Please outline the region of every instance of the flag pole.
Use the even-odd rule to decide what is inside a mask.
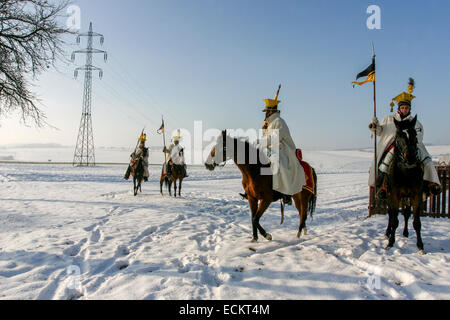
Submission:
[[[165,135],[165,125],[163,115],[162,118],[162,126],[163,140],[164,150],[163,148],[164,157],[165,161],[164,159],[164,166],[166,163],[167,159],[167,155],[165,151],[166,150]]]
[[[165,140],[165,129],[163,116],[162,117],[163,134],[163,140],[164,148],[166,147]]]
[[[377,187],[378,175],[377,154],[377,136],[376,131],[375,129],[374,138],[374,165],[375,173],[374,171],[375,178],[373,200],[373,207],[370,208],[369,213],[369,217],[371,216],[376,206],[376,201]],[[377,117],[376,106],[376,66],[375,69],[375,75],[373,83],[373,95],[374,113],[374,117]],[[374,44],[372,41],[372,53],[373,53],[372,57],[374,66],[375,66],[375,60],[376,56],[375,51]]]

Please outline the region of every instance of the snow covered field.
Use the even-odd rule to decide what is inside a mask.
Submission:
[[[299,240],[295,237],[299,221],[297,212],[292,206],[287,209],[284,225],[280,226],[279,204],[272,204],[260,222],[275,238],[270,242],[260,238],[259,243],[251,243],[251,226],[248,205],[237,193],[242,191],[240,173],[232,164],[212,172],[200,167],[192,167],[183,185],[181,198],[160,197],[158,181],[161,167],[151,167],[151,179],[136,198],[132,193],[132,182],[123,180],[124,166],[100,166],[93,168],[74,168],[68,165],[32,164],[0,164],[0,299],[323,299],[450,299],[450,222],[446,219],[422,218],[422,233],[426,255],[417,254],[415,233],[410,222],[410,239],[402,238],[403,217],[400,221],[395,248],[385,251],[386,242],[383,235],[387,222],[386,215],[367,219],[368,191],[367,183],[371,152],[356,151],[324,151],[304,152],[304,157],[318,170],[318,202],[314,219],[307,218],[308,234]],[[450,146],[428,148],[435,158],[450,151]],[[4,157],[12,154],[3,149]]]

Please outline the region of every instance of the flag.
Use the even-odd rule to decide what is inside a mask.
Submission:
[[[158,134],[160,134],[164,133],[164,121],[162,121],[162,125],[161,126],[157,131]]]
[[[357,80],[362,77],[367,76],[367,78],[363,81],[361,82],[355,81],[351,83],[354,84],[362,85],[368,82],[374,82],[375,80],[375,60],[373,57],[372,62],[372,64],[363,71],[359,73],[356,77],[356,81]]]

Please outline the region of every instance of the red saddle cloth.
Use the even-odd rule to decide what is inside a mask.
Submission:
[[[306,181],[306,185],[303,186],[303,189],[305,189],[309,191],[313,194],[315,194],[315,183],[313,173],[313,168],[306,162],[302,160],[302,151],[299,149],[297,149],[296,152],[297,157],[300,163],[304,170],[305,174]]]

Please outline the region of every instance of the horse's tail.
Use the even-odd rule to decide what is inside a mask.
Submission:
[[[313,219],[313,213],[314,213],[316,208],[317,194],[317,176],[315,171],[313,167],[312,170],[313,170],[314,188],[314,193],[310,199],[308,203],[308,207],[307,212],[311,213],[310,214],[311,219]]]

